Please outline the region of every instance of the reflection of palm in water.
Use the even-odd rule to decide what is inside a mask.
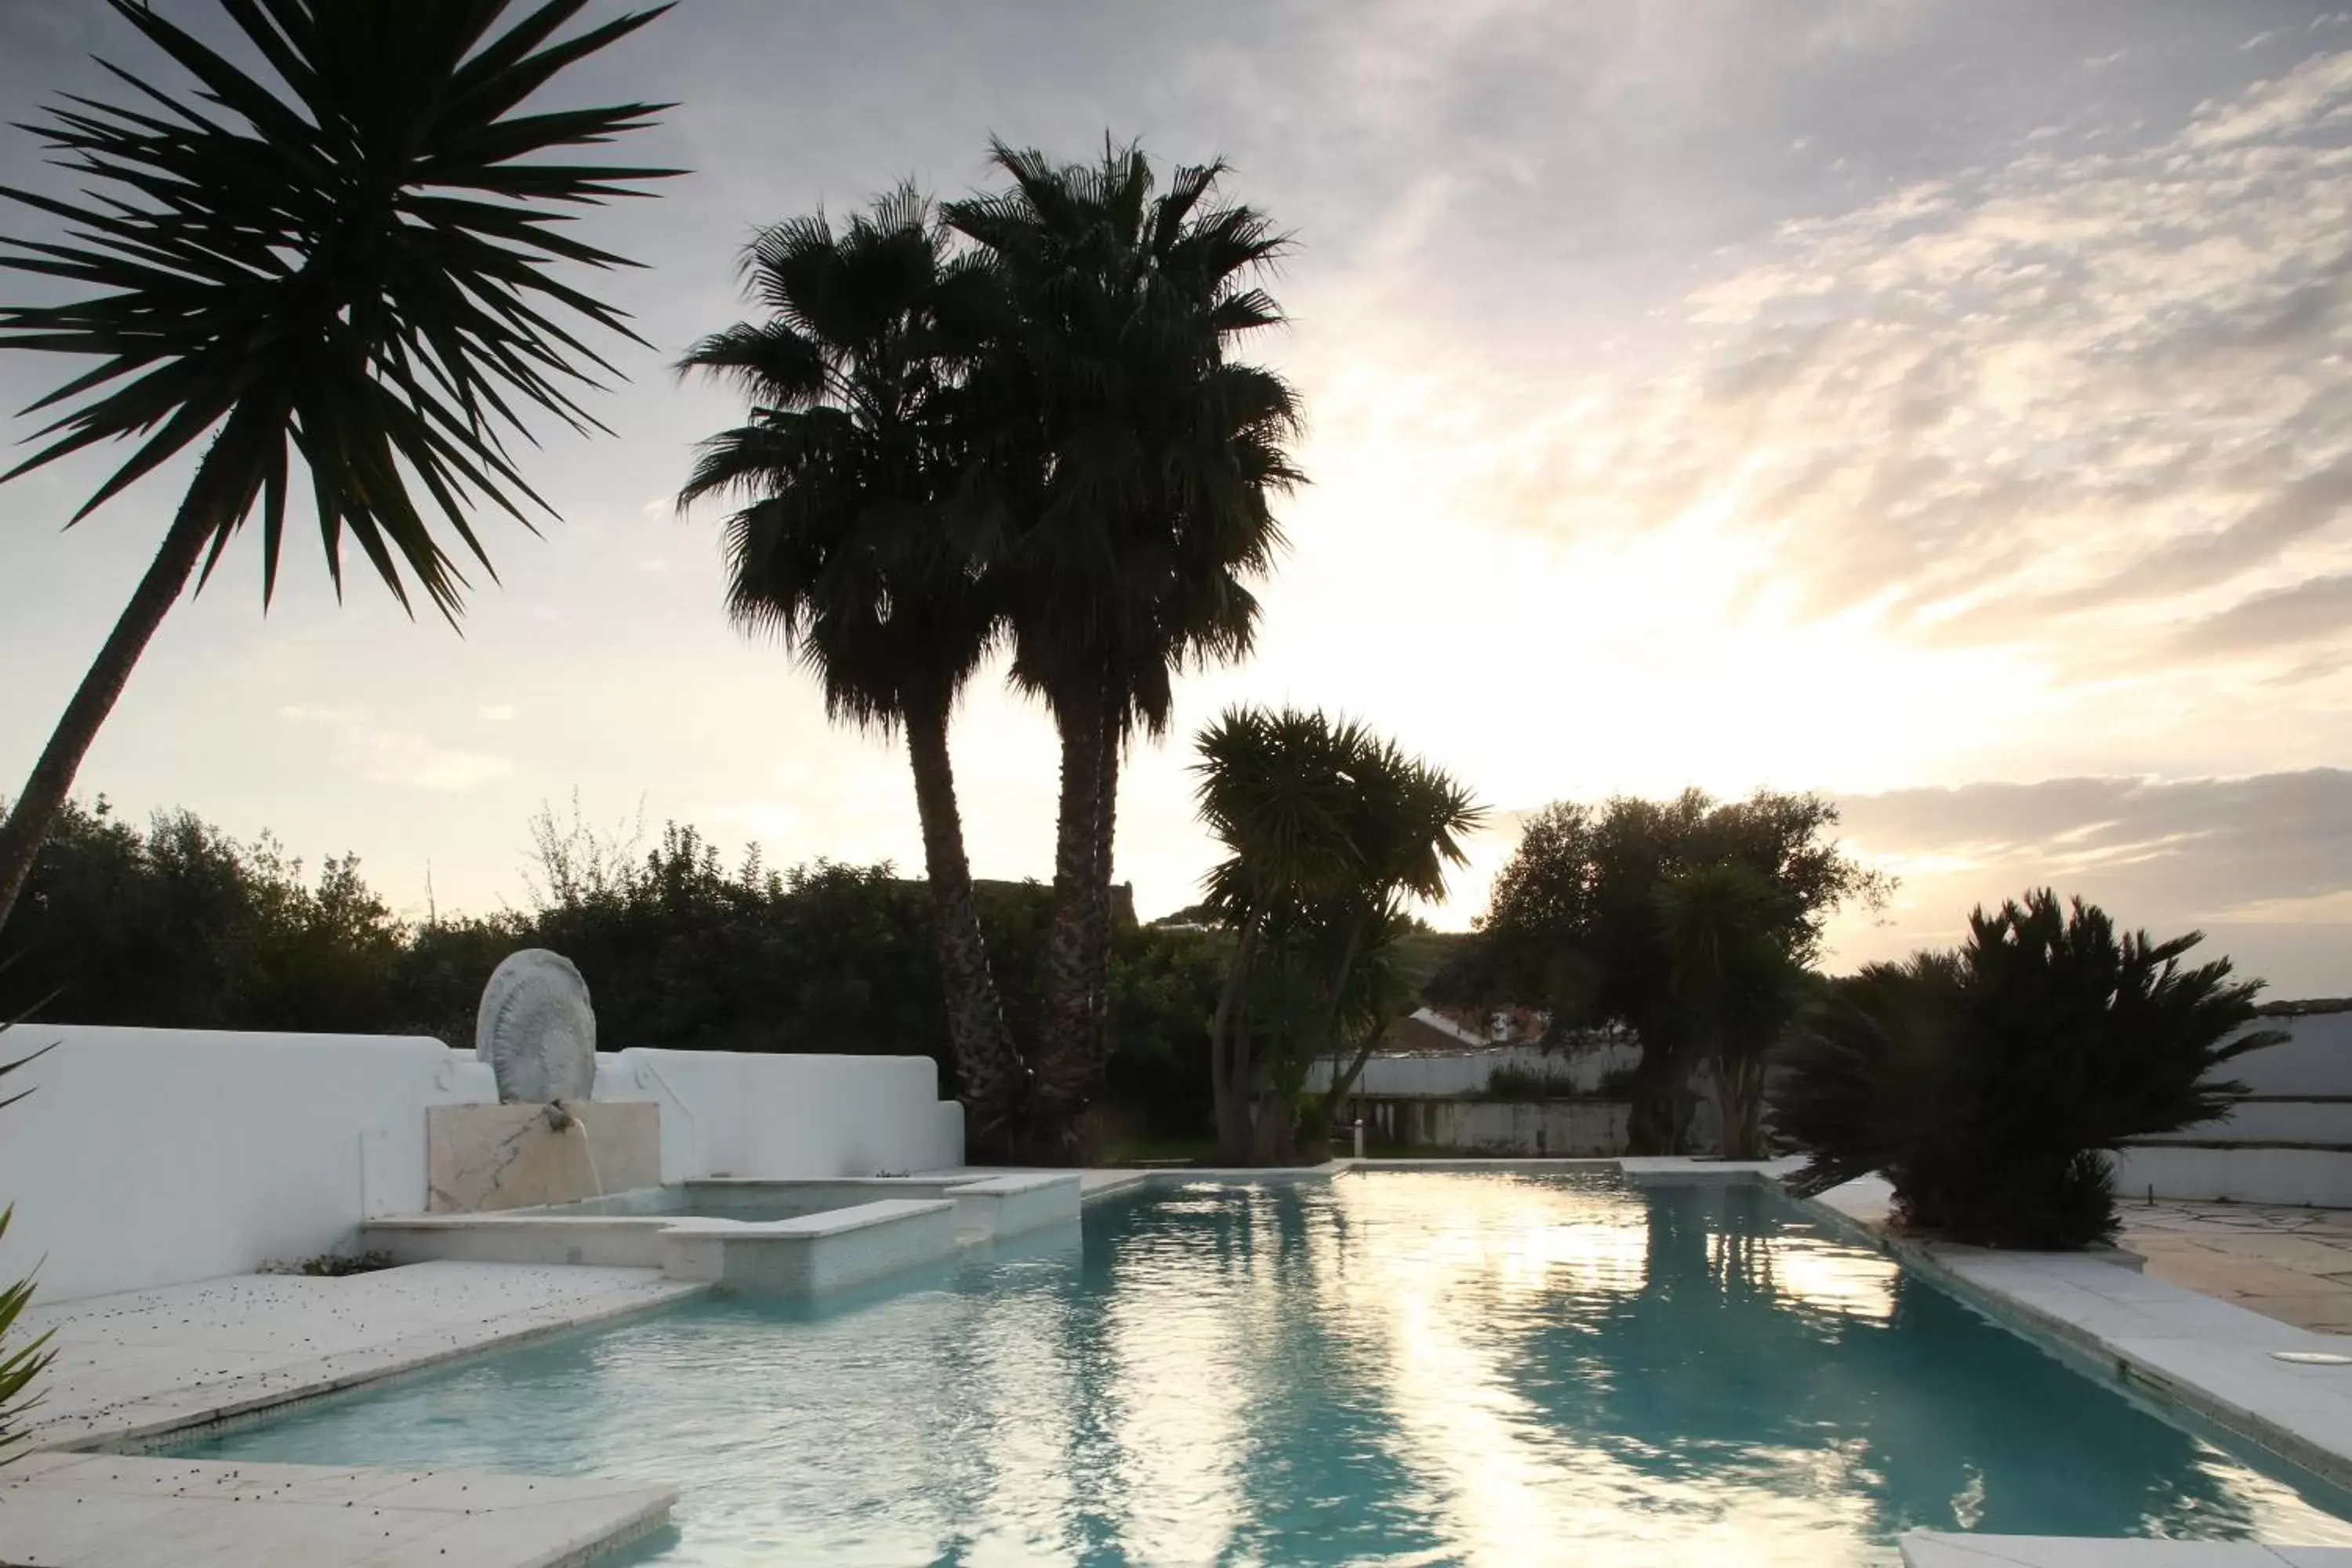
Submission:
[[[1554,1415],[1630,1462],[1670,1475],[1737,1473],[1803,1490],[1822,1484],[1822,1460],[1834,1454],[1842,1485],[1868,1497],[1879,1536],[1914,1528],[1969,1528],[1997,1533],[2249,1535],[2254,1523],[2249,1498],[2203,1463],[2212,1452],[2189,1435],[2081,1378],[2017,1337],[1986,1322],[1936,1289],[1891,1270],[1892,1311],[1883,1318],[1817,1308],[1777,1288],[1774,1269],[1788,1241],[1809,1242],[1815,1231],[1760,1188],[1691,1186],[1652,1192],[1648,1275],[1639,1293],[1579,1303],[1597,1320],[1571,1332],[1555,1325],[1529,1335],[1528,1362],[1579,1358],[1593,1337],[1607,1341],[1610,1374],[1584,1384],[1591,1397],[1564,1401]],[[2084,1469],[2094,1461],[2106,1484],[2089,1484]]]
[[[1704,1516],[1729,1489],[1804,1498],[1834,1491],[1861,1505],[1863,1533],[1885,1542],[1913,1527],[2034,1534],[2246,1536],[2255,1511],[2242,1485],[2193,1437],[2076,1376],[2026,1343],[1877,1259],[1827,1243],[1774,1196],[1754,1187],[1691,1185],[1648,1193],[1646,1260],[1637,1289],[1590,1289],[1528,1298],[1466,1281],[1463,1308],[1499,1375],[1565,1443],[1653,1479],[1664,1505]],[[1381,1245],[1377,1228],[1351,1238],[1346,1208],[1318,1205],[1313,1189],[1237,1199],[1213,1227],[1220,1263],[1268,1285],[1251,1311],[1250,1427],[1231,1462],[1238,1540],[1291,1562],[1342,1562],[1447,1544],[1431,1527],[1423,1458],[1402,1445],[1382,1347],[1339,1309],[1336,1277],[1365,1265],[1350,1249]],[[1866,1311],[1822,1306],[1780,1279],[1793,1247],[1822,1252],[1884,1293]],[[1384,1501],[1368,1513],[1316,1505],[1369,1491]]]
[[[1611,1183],[1401,1176],[1140,1195],[1090,1211],[1082,1250],[1064,1237],[917,1284],[815,1306],[709,1301],[608,1331],[513,1352],[216,1439],[212,1456],[353,1463],[477,1464],[686,1479],[686,1561],[1182,1563],[1837,1563],[1880,1560],[1900,1529],[1958,1524],[2019,1533],[2268,1533],[2311,1518],[2269,1483],[2222,1460],[2203,1466],[2195,1442],[1864,1253],[1828,1243],[1793,1210],[1760,1190],[1664,1189],[1644,1205]]]

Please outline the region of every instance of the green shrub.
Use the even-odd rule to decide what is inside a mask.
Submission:
[[[2118,935],[2105,913],[2076,899],[2068,911],[2047,889],[1971,918],[1970,940],[1958,952],[1921,953],[1904,964],[1875,964],[1833,984],[1793,1029],[1777,1058],[1769,1097],[1774,1131],[1812,1156],[1791,1187],[1812,1192],[1877,1170],[1894,1184],[1896,1218],[1910,1226],[1966,1242],[1999,1247],[2076,1247],[2108,1238],[2118,1225],[2104,1149],[2223,1114],[2243,1086],[2210,1079],[2220,1063],[2285,1037],[2275,1031],[2247,1032],[2260,983],[2231,983],[2226,959],[2186,969],[2179,962],[2200,934],[2152,943],[2144,933]]]
[[[1502,1101],[1534,1101],[1582,1097],[1570,1076],[1507,1065],[1495,1067],[1489,1074],[1481,1098]]]
[[[40,1395],[26,1394],[31,1383],[54,1361],[56,1352],[49,1343],[53,1331],[45,1331],[24,1343],[12,1346],[9,1342],[34,1293],[34,1280],[28,1277],[0,1289],[0,1464],[26,1439],[22,1426],[24,1415],[38,1403]],[[21,1068],[44,1052],[38,1049],[30,1055],[0,1065],[0,1078]],[[12,1205],[0,1209],[0,1238],[4,1238],[14,1215]],[[0,1100],[0,1109],[14,1103],[31,1091],[26,1090]],[[13,1021],[0,1019],[0,1034],[5,1034]]]

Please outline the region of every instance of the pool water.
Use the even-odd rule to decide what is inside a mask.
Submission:
[[[1094,1205],[1076,1236],[822,1308],[713,1300],[307,1406],[182,1448],[199,1457],[510,1469],[667,1480],[683,1489],[674,1530],[621,1561],[683,1564],[1890,1564],[1904,1530],[2352,1542],[2338,1500],[2273,1479],[2054,1360],[1759,1186],[1696,1184],[1637,1190],[1613,1177],[1364,1172],[1329,1180],[1168,1184]]]

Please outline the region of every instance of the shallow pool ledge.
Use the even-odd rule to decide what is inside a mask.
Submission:
[[[2352,1568],[2352,1548],[2278,1546],[2237,1542],[1975,1535],[1914,1532],[1902,1538],[1902,1561],[1910,1568]]]
[[[806,1297],[827,1294],[949,1257],[959,1249],[958,1204],[951,1200],[892,1199],[790,1219],[767,1222],[687,1218],[670,1222],[661,1233],[664,1277],[677,1281],[709,1283],[747,1294]]]

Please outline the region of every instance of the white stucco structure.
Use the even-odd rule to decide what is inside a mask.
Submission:
[[[2250,1095],[2226,1117],[2137,1142],[2114,1156],[2116,1189],[2124,1195],[2196,1201],[2215,1200],[2352,1208],[2352,1010],[2262,1019],[2262,1026],[2286,1031],[2287,1042],[2239,1057],[2222,1069],[2227,1077],[2245,1085]]]
[[[28,1024],[0,1037],[0,1058],[56,1047],[0,1084],[0,1089],[33,1089],[31,1098],[0,1111],[0,1203],[14,1202],[16,1214],[0,1250],[0,1279],[15,1279],[38,1263],[40,1299],[55,1300],[247,1271],[270,1259],[300,1259],[347,1245],[364,1218],[422,1212],[426,1206],[425,1108],[497,1100],[489,1068],[430,1038],[150,1030]],[[635,1051],[598,1058],[597,1097],[660,1103],[665,1181],[708,1176],[862,1176],[955,1166],[962,1159],[961,1107],[939,1100],[935,1065],[927,1058]]]
[[[1503,1068],[1559,1082],[1580,1094],[1594,1093],[1608,1072],[1631,1069],[1640,1060],[1639,1046],[1620,1040],[1572,1050],[1548,1052],[1531,1046],[1483,1046],[1454,1051],[1376,1055],[1369,1058],[1351,1092],[1371,1098],[1455,1098],[1483,1094],[1494,1071]],[[1308,1067],[1307,1087],[1318,1089],[1330,1082],[1329,1062],[1318,1060]]]
[[[911,1173],[960,1164],[962,1149],[961,1106],[939,1099],[936,1064],[928,1058],[750,1054],[632,1048],[600,1059],[594,1098],[601,1100],[652,1100],[662,1107],[662,1173],[665,1183],[714,1176],[765,1180]]]

